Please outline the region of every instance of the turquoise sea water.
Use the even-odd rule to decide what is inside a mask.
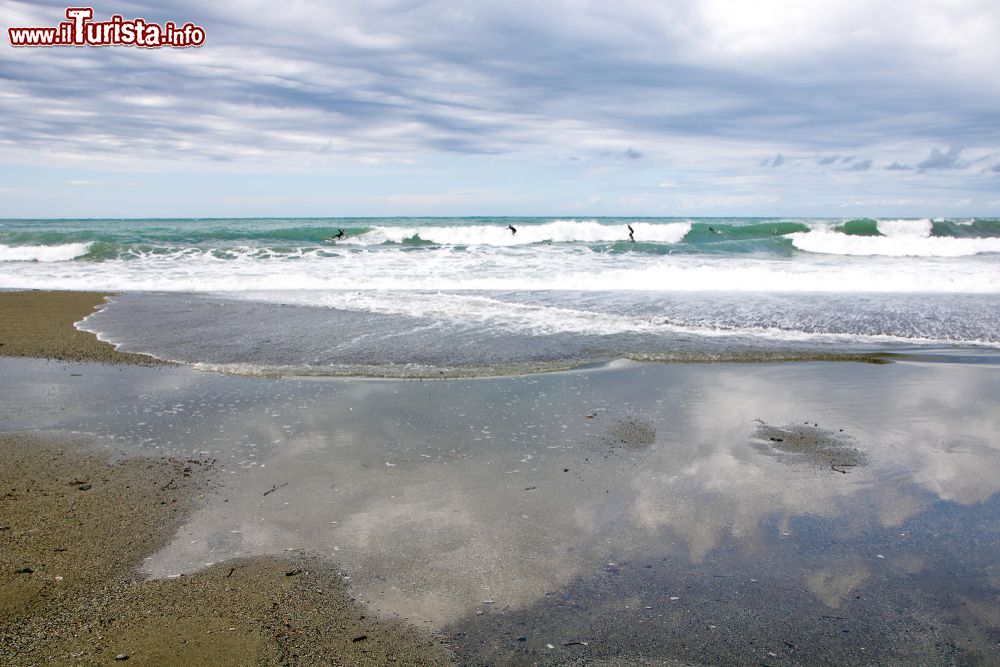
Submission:
[[[0,261],[56,261],[72,259],[98,261],[141,258],[148,255],[189,255],[194,251],[206,252],[220,259],[279,256],[319,251],[329,247],[340,229],[345,235],[338,245],[402,249],[413,246],[504,247],[553,243],[586,248],[595,252],[672,253],[792,256],[796,250],[809,253],[884,256],[965,256],[998,251],[1000,219],[934,220],[707,218],[610,218],[584,219],[477,217],[473,218],[142,219],[138,220],[7,220],[0,222]],[[628,227],[633,226],[635,243],[630,242]],[[896,242],[870,241],[875,238],[891,238]],[[867,245],[854,237],[870,237]],[[520,232],[510,234],[508,224]]]
[[[0,220],[0,289],[108,290],[128,294],[82,326],[125,348],[176,360],[250,372],[362,373],[487,372],[555,367],[619,358],[688,360],[797,358],[892,352],[938,351],[978,358],[1000,346],[1000,220],[988,219],[596,218],[525,218]]]

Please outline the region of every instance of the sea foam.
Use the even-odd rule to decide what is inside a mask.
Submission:
[[[896,223],[901,222],[912,223],[912,221],[879,222],[879,231],[885,236],[856,236],[825,229],[796,233],[789,235],[795,248],[806,252],[839,255],[900,257],[961,257],[987,253],[1000,252],[1000,238],[970,238],[930,237],[929,221],[925,232],[924,226],[907,227]]]
[[[57,262],[68,261],[86,254],[90,247],[90,243],[74,243],[68,244],[51,246],[37,245],[15,246],[0,245],[0,261],[47,262]]]

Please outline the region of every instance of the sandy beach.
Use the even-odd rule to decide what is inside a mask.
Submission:
[[[188,514],[217,491],[212,459],[126,458],[113,463],[86,438],[0,433],[0,628],[0,665],[110,664],[128,659],[128,664],[311,665],[449,664],[450,658],[440,639],[395,621],[378,619],[350,599],[332,564],[301,555],[228,560],[189,576],[146,582],[136,571],[142,560],[169,540]],[[146,355],[124,354],[71,326],[105,301],[102,293],[0,293],[0,339],[2,354],[109,364],[156,364]]]
[[[46,291],[8,292],[0,291],[0,351],[3,356],[29,357],[109,363],[124,363],[146,365],[162,363],[147,355],[117,352],[112,345],[99,341],[94,335],[74,329],[73,325],[91,314],[105,302],[109,294],[92,292]]]
[[[131,664],[328,664],[597,665],[992,664],[1000,647],[996,607],[1000,461],[995,445],[1000,423],[982,403],[1000,392],[994,365],[979,357],[884,363],[645,364],[621,362],[563,372],[434,381],[252,376],[204,372],[181,366],[54,360],[64,351],[48,346],[45,358],[2,357],[0,505],[1,661],[5,664],[108,664],[125,655]],[[40,335],[74,334],[64,319],[37,319]],[[102,299],[88,294],[78,318]]]

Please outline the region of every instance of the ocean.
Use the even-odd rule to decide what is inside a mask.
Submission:
[[[893,355],[918,355],[950,361],[994,361],[1000,348],[1000,219],[603,218],[586,219],[481,217],[473,218],[148,219],[0,220],[0,288],[120,291],[109,306],[79,325],[123,349],[215,370],[251,374],[419,376],[496,375],[574,367],[620,359],[647,361],[753,361],[856,358],[870,361]]]

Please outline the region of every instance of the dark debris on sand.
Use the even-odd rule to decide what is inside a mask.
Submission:
[[[859,448],[856,440],[851,436],[844,433],[843,429],[829,430],[821,427],[815,423],[796,424],[777,427],[758,420],[758,425],[752,437],[752,446],[760,452],[773,456],[786,463],[825,468],[845,474],[851,469],[867,465],[869,461],[866,453]]]
[[[596,443],[598,448],[608,454],[613,454],[618,450],[638,451],[647,449],[656,442],[656,428],[653,422],[647,418],[636,416],[627,416],[615,420],[599,434]]]

